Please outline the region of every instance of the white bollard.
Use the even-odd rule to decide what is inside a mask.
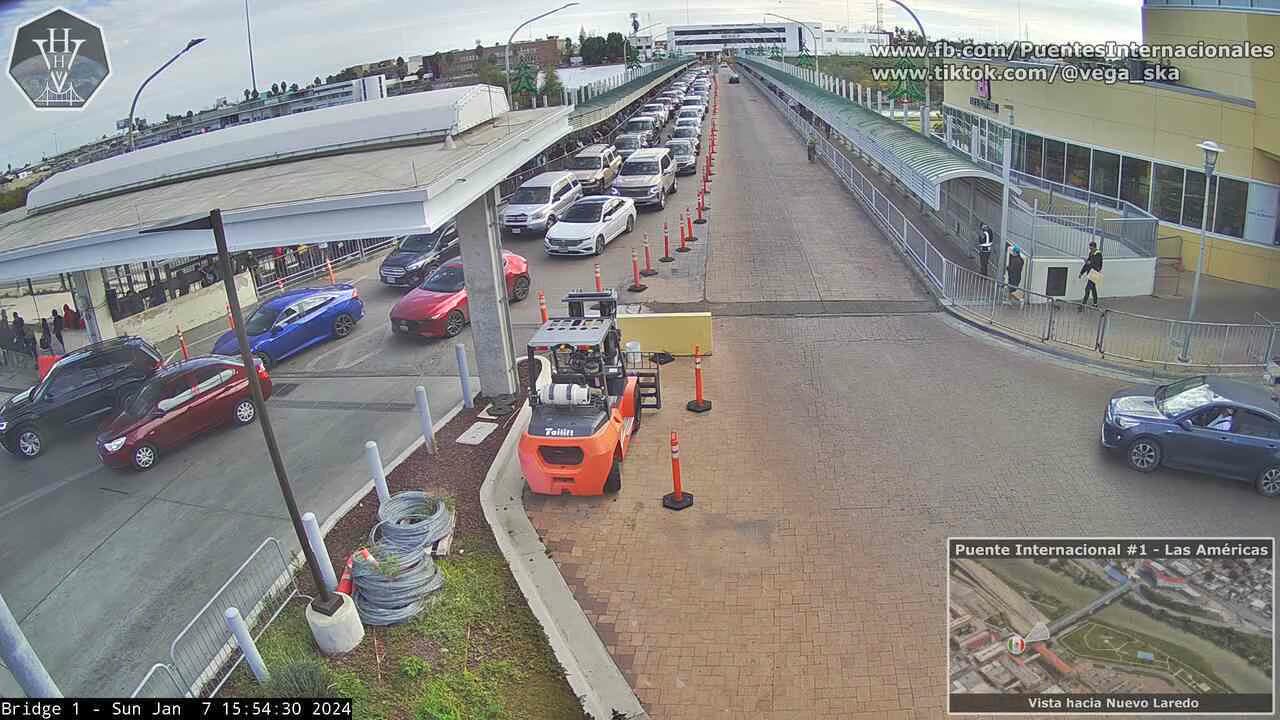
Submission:
[[[269,681],[270,675],[251,635],[248,627],[238,609],[234,607],[230,607],[225,610],[224,616],[226,623],[236,640],[238,646],[241,650],[250,669],[259,684],[264,684]]]
[[[433,421],[429,406],[427,393],[425,387],[420,385],[415,388],[415,396],[423,437],[429,453],[434,453],[436,450],[436,442],[434,434]]]
[[[390,497],[384,469],[377,444],[373,441],[367,441],[365,445],[367,462],[376,488],[380,504],[386,502]]]
[[[308,512],[301,516],[309,544],[316,559],[324,583],[327,589],[332,592],[337,590],[337,580],[321,531],[314,513]]]
[[[466,346],[461,343],[455,344],[455,353],[458,367],[464,407],[471,410],[474,406],[474,397],[471,389],[470,376],[468,367]]]

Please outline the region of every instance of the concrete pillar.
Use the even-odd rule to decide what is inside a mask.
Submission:
[[[106,285],[100,272],[94,271],[76,271],[72,276],[77,308],[84,319],[91,342],[99,342],[104,339],[116,337],[116,333],[107,302]]]
[[[461,255],[465,271],[473,341],[483,396],[492,397],[516,394],[517,378],[515,368],[516,355],[514,351],[502,256],[501,236],[497,221],[497,191],[496,187],[472,203],[457,216],[457,227],[460,239]]]

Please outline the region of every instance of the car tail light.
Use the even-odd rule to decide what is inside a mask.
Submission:
[[[357,289],[354,285],[352,288],[352,297],[353,299],[357,299],[359,298],[359,294],[358,287]]]
[[[260,379],[265,380],[269,380],[269,375],[265,366],[262,360],[255,357],[254,360],[256,370]]]

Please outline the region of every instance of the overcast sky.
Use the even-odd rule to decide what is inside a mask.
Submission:
[[[151,119],[212,106],[217,97],[241,98],[250,81],[243,0],[165,0],[143,3],[136,0],[0,0],[0,27],[6,70],[15,27],[60,5],[103,27],[112,66],[111,75],[83,112],[37,112],[9,81],[0,82],[0,168],[10,163],[16,167],[116,131],[115,120],[127,117],[131,97],[143,79],[193,37],[208,38],[149,85],[139,102],[137,115]],[[280,81],[302,85],[356,63],[376,60],[505,41],[518,21],[556,6],[563,0],[483,0],[407,2],[400,0],[249,0],[259,89]],[[1019,35],[1019,18],[1035,42],[1133,40],[1140,39],[1139,0],[928,0],[908,0],[930,35],[1010,41]],[[532,25],[519,36],[525,39],[553,34],[577,36],[580,28],[600,33],[628,30],[629,12],[640,12],[642,23],[750,22],[772,11],[804,20],[857,27],[874,22],[874,0],[647,0],[582,0],[581,4]],[[908,16],[885,0],[884,25],[909,25]]]

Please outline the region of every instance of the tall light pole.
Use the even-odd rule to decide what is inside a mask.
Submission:
[[[819,47],[820,41],[814,30],[805,23],[790,17],[775,13],[766,13],[766,15],[775,17],[795,23],[803,27],[810,32],[814,39],[814,55],[815,75],[819,74]]]
[[[251,26],[250,21],[249,0],[244,0],[245,20],[248,45],[248,54],[251,73],[251,80],[252,90],[257,93],[256,78],[256,73],[253,56]]]
[[[634,47],[633,41],[637,36],[639,32],[664,24],[661,22],[656,22],[645,26],[634,29],[627,37],[627,44],[629,48]]]
[[[1203,151],[1204,159],[1205,188],[1203,198],[1203,206],[1198,258],[1193,283],[1192,294],[1188,316],[1188,324],[1180,360],[1188,363],[1190,359],[1189,353],[1192,330],[1190,323],[1194,321],[1198,303],[1199,284],[1205,263],[1206,239],[1210,213],[1210,185],[1219,155],[1223,152],[1222,148],[1211,140],[1206,140],[1196,145]]]
[[[197,45],[204,42],[205,38],[196,38],[189,41],[186,46],[144,80],[136,92],[131,105],[128,122],[128,147],[129,151],[133,151],[134,147],[134,116],[136,105],[142,91],[152,79],[183,55]]]
[[[565,9],[580,4],[576,1],[567,3],[561,6],[526,20],[516,27],[512,32],[504,49],[506,91],[509,103],[514,106],[514,100],[511,89],[510,66],[510,49],[515,36],[521,29],[538,20]]]
[[[931,113],[930,90],[930,79],[926,74],[924,104],[921,119],[921,131],[926,137],[930,136]],[[927,52],[927,41],[923,26],[914,12],[899,0],[889,0],[907,12],[916,24],[921,37],[921,41],[925,46]],[[931,60],[926,53],[927,68],[931,68]]]

